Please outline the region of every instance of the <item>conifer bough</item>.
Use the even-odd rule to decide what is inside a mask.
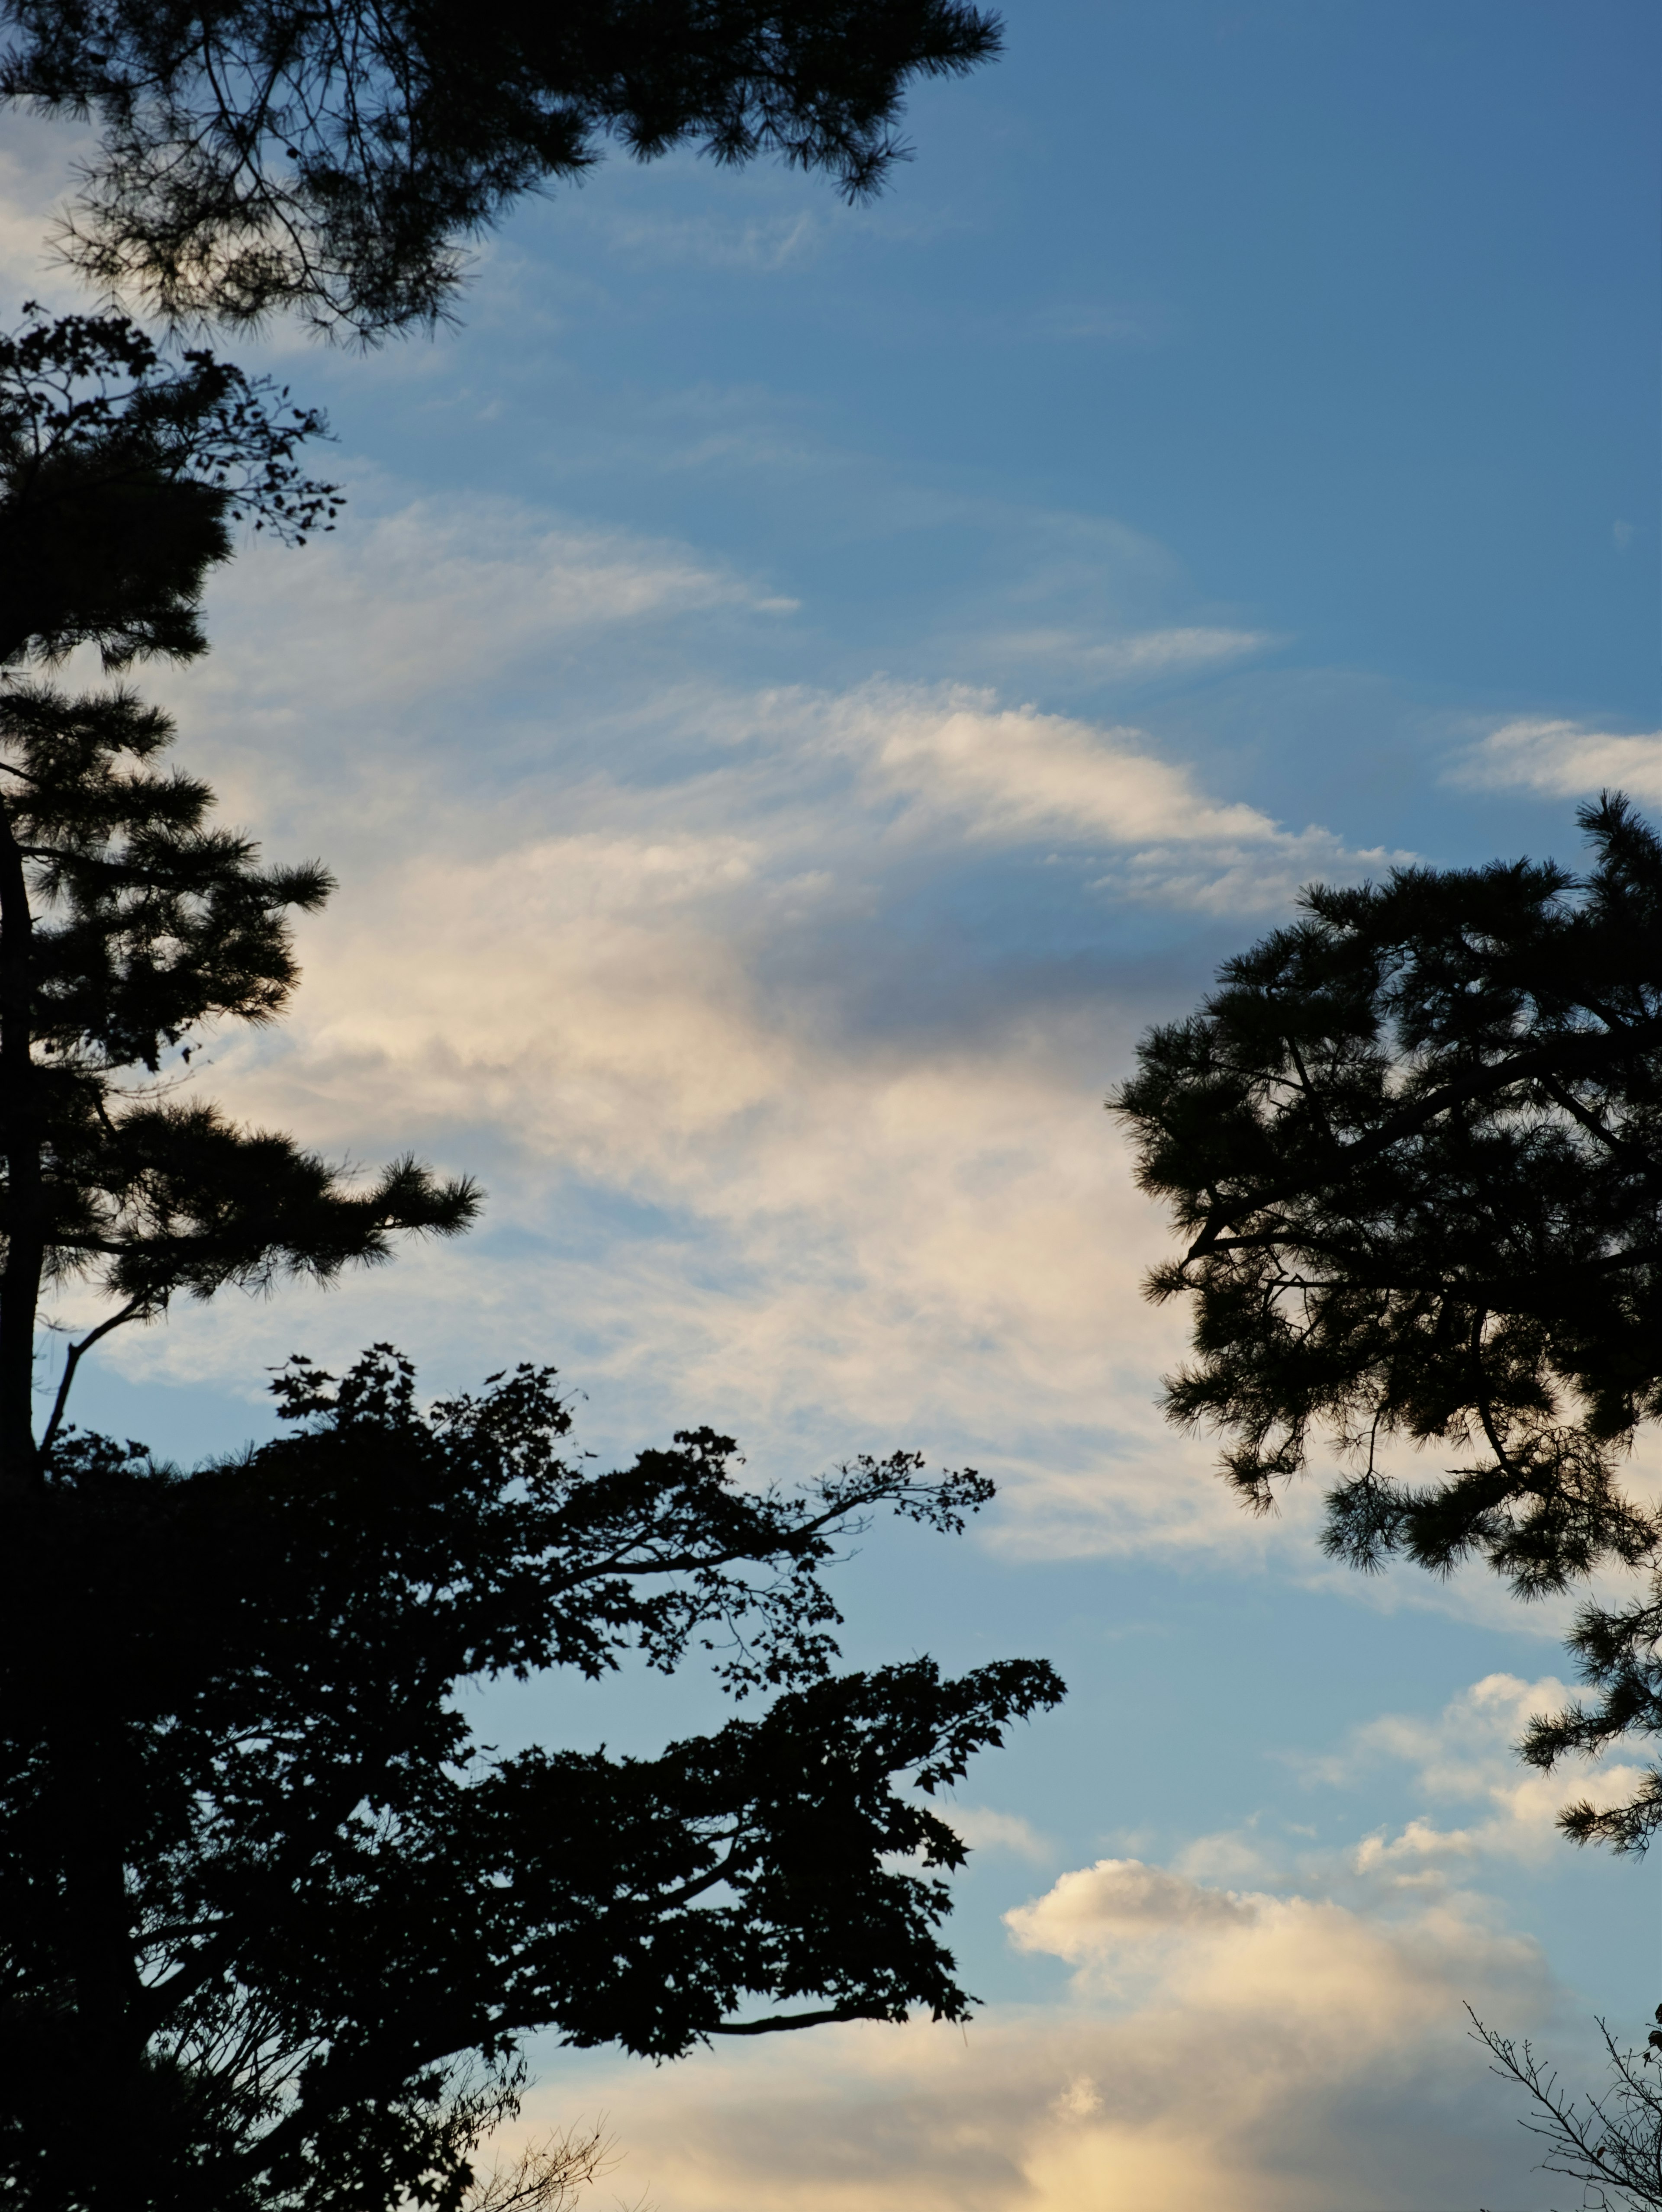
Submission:
[[[1151,1276],[1151,1295],[1192,1301],[1194,1358],[1166,1385],[1170,1417],[1226,1437],[1225,1475],[1259,1510],[1324,1442],[1345,1472],[1328,1493],[1327,1551],[1366,1570],[1399,1553],[1440,1573],[1480,1558],[1524,1597],[1573,1587],[1603,1565],[1639,1575],[1633,1601],[1584,1609],[1572,1643],[1600,1702],[1535,1723],[1523,1749],[1537,1765],[1662,1731],[1662,1512],[1628,1468],[1636,1437],[1662,1416],[1662,842],[1622,797],[1583,810],[1595,864],[1580,878],[1550,862],[1397,871],[1385,885],[1308,890],[1302,919],[1229,963],[1197,1015],[1151,1034],[1114,1105],[1132,1129],[1142,1188],[1167,1200],[1188,1249]],[[1662,1772],[1624,1807],[1568,1808],[1569,1832],[1636,1849],[1662,1824]]]
[[[0,341],[0,579],[10,586],[0,629],[0,1492],[33,1491],[59,1431],[78,1358],[115,1326],[161,1315],[180,1291],[204,1297],[230,1283],[259,1289],[288,1273],[331,1280],[347,1263],[386,1258],[395,1231],[455,1232],[474,1218],[479,1198],[471,1182],[438,1180],[411,1158],[356,1184],[282,1133],[237,1127],[210,1104],[172,1095],[203,1035],[227,1019],[265,1024],[281,1012],[296,981],[288,915],[321,905],[332,880],[318,865],[263,870],[250,841],[208,824],[212,794],[199,781],[158,769],[172,725],[124,688],[76,696],[18,672],[92,644],[113,667],[156,655],[189,660],[205,650],[198,606],[208,570],[229,555],[238,512],[291,537],[328,520],[335,495],[300,475],[296,447],[324,428],[320,418],[202,354],[165,364],[144,335],[119,318],[66,318]],[[66,1356],[61,1387],[37,1447],[33,1401],[41,1291],[78,1277],[94,1280],[113,1308]]]
[[[691,143],[729,166],[771,152],[800,168],[828,172],[850,199],[871,193],[904,150],[896,131],[910,79],[960,73],[998,52],[997,18],[960,0],[9,0],[3,13],[17,33],[0,70],[0,92],[49,111],[94,116],[100,136],[64,242],[94,285],[174,320],[248,323],[283,307],[366,337],[441,318],[458,286],[464,240],[487,229],[524,193],[582,177],[609,137],[642,161]]]

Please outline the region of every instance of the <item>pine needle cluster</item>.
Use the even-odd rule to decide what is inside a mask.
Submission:
[[[1257,1510],[1320,1449],[1336,1462],[1324,1540],[1330,1555],[1371,1571],[1397,1553],[1440,1574],[1481,1559],[1525,1599],[1577,1586],[1602,1567],[1638,1571],[1646,1595],[1629,1605],[1586,1607],[1574,1646],[1600,1703],[1535,1723],[1524,1754],[1540,1766],[1662,1730],[1662,1510],[1629,1476],[1635,1438],[1662,1414],[1662,842],[1622,797],[1608,794],[1580,816],[1593,855],[1584,874],[1529,860],[1462,871],[1400,870],[1383,886],[1310,890],[1302,918],[1228,963],[1199,1013],[1145,1040],[1136,1074],[1111,1102],[1134,1134],[1142,1188],[1167,1200],[1186,1249],[1150,1277],[1149,1295],[1191,1304],[1193,1357],[1166,1387],[1171,1419],[1224,1437],[1223,1473]],[[1570,1833],[1639,1848],[1662,1821],[1662,1775],[1624,1808],[1567,1811]]]
[[[329,1282],[350,1262],[383,1260],[397,1231],[454,1234],[476,1215],[479,1194],[469,1179],[439,1180],[411,1157],[359,1183],[283,1133],[239,1127],[210,1103],[179,1094],[193,1052],[220,1024],[269,1024],[285,1007],[296,981],[289,917],[322,905],[332,881],[319,863],[266,870],[249,839],[212,825],[207,785],[162,765],[173,725],[125,686],[76,693],[30,674],[89,646],[113,671],[144,659],[194,659],[207,649],[199,609],[207,574],[231,554],[240,518],[296,539],[336,510],[337,494],[301,474],[298,448],[326,430],[321,418],[203,353],[174,362],[122,317],[43,319],[0,343],[0,574],[19,579],[0,651],[0,1489],[34,1486],[59,1433],[77,1362],[94,1342],[124,1322],[156,1318],[181,1291],[203,1298],[231,1284],[259,1290],[295,1273]],[[68,1353],[55,1405],[37,1443],[33,1407],[40,1294],[76,1277],[92,1279],[114,1306]]]
[[[100,139],[62,244],[90,283],[176,323],[253,324],[277,309],[295,308],[316,326],[368,338],[446,316],[461,281],[466,241],[492,226],[521,195],[582,178],[609,137],[643,161],[691,144],[729,167],[771,152],[798,168],[827,172],[850,199],[871,193],[904,151],[898,123],[910,79],[961,73],[998,52],[997,18],[960,0],[575,0],[542,9],[515,0],[355,0],[324,8],[309,0],[229,0],[159,8],[150,0],[7,0],[17,38],[0,70],[0,94],[50,112],[95,116]]]

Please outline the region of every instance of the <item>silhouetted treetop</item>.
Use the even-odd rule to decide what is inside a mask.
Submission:
[[[330,1281],[349,1261],[384,1259],[398,1230],[452,1233],[474,1217],[478,1194],[468,1181],[441,1182],[409,1158],[358,1182],[279,1133],[238,1127],[210,1104],[173,1095],[192,1054],[222,1022],[268,1023],[283,1009],[296,981],[289,916],[321,905],[332,880],[319,865],[265,869],[248,839],[210,824],[208,787],[161,766],[173,725],[124,689],[76,696],[11,672],[93,645],[110,668],[155,655],[189,661],[207,650],[198,611],[207,573],[230,555],[240,517],[291,541],[331,522],[335,491],[302,475],[298,449],[324,430],[321,416],[203,352],[169,360],[125,317],[48,319],[35,318],[0,343],[0,1491],[40,1480],[32,1405],[41,1289],[74,1276],[94,1279],[115,1306],[70,1353],[43,1443],[51,1446],[80,1354],[114,1326],[160,1315],[180,1290],[204,1297],[232,1282],[259,1289],[291,1273]]]
[[[960,73],[998,52],[997,18],[960,0],[564,0],[556,7],[514,0],[8,0],[17,36],[0,75],[0,90],[52,111],[95,117],[100,137],[66,243],[91,282],[172,319],[248,322],[294,305],[315,323],[372,336],[443,315],[459,280],[461,241],[494,224],[518,196],[585,173],[609,137],[643,161],[691,143],[728,166],[772,153],[801,169],[826,171],[850,198],[873,191],[903,150],[896,131],[910,79]]]
[[[1586,875],[1525,860],[1470,870],[1401,869],[1383,885],[1307,890],[1302,919],[1230,962],[1197,1015],[1150,1034],[1115,1104],[1135,1135],[1141,1186],[1167,1200],[1188,1249],[1151,1276],[1150,1295],[1193,1300],[1193,1358],[1166,1386],[1172,1419],[1223,1433],[1227,1477],[1257,1508],[1324,1443],[1348,1472],[1329,1493],[1328,1551],[1367,1569],[1397,1551],[1441,1573],[1470,1555],[1486,1559],[1523,1596],[1568,1587],[1603,1562],[1653,1572],[1662,1559],[1662,1517],[1625,1474],[1635,1433],[1662,1413],[1662,843],[1623,799],[1608,796],[1580,815],[1595,854]],[[1528,1755],[1548,1765],[1570,1747],[1597,1749],[1630,1728],[1662,1733],[1662,1586],[1630,1612],[1589,1611],[1576,1645],[1604,1705],[1536,1730]],[[1636,1841],[1662,1818],[1661,1779],[1626,1814],[1572,1815],[1574,1832]],[[1409,1480],[1392,1444],[1432,1448],[1458,1462],[1436,1476]]]
[[[31,321],[0,340],[0,665],[34,656],[53,660],[84,643],[96,646],[109,668],[151,654],[188,659],[206,650],[198,611],[205,575],[233,551],[231,526],[241,517],[290,541],[331,525],[340,501],[335,488],[305,477],[296,456],[302,443],[327,433],[320,412],[290,406],[287,392],[198,350],[169,360],[125,316],[45,318],[30,307]]]
[[[387,1258],[395,1231],[457,1232],[476,1216],[479,1195],[469,1180],[441,1181],[407,1157],[360,1181],[277,1133],[238,1127],[208,1102],[182,1098],[148,1079],[187,1073],[191,1053],[224,1021],[265,1024],[283,1010],[297,979],[289,916],[321,906],[332,882],[319,865],[264,869],[250,841],[209,823],[211,794],[201,781],[158,767],[174,732],[167,718],[123,690],[69,697],[53,689],[12,683],[0,687],[0,1048],[11,1053],[1,1097],[0,1449],[8,1480],[30,1480],[33,1328],[40,1288],[77,1277],[92,1279],[117,1306],[87,1343],[123,1322],[154,1318],[182,1291],[203,1298],[233,1283],[256,1289],[296,1273],[326,1283],[348,1264]],[[61,1395],[43,1441],[49,1446],[64,1413]]]
[[[533,2030],[667,2058],[712,2035],[772,2032],[834,2019],[963,2018],[969,2003],[936,1933],[965,1846],[927,1801],[1010,1724],[1062,1695],[1048,1665],[1006,1660],[947,1681],[928,1660],[833,1677],[835,1610],[820,1574],[840,1542],[880,1508],[952,1529],[989,1493],[972,1474],[926,1482],[913,1456],[858,1460],[800,1493],[740,1485],[731,1440],[699,1430],[608,1472],[568,1449],[568,1413],[545,1371],[523,1368],[423,1412],[408,1363],[379,1346],[339,1382],[298,1363],[276,1385],[298,1433],[186,1476],[94,1438],[70,1439],[41,1494],[12,1510],[8,1533],[28,1537],[32,1591],[0,1623],[0,1924],[9,1935],[0,2022],[0,2173],[42,2160],[67,2185],[64,2203],[146,2212],[243,2212],[338,2202],[457,2203],[490,2082],[511,2102],[519,2043]],[[537,1748],[500,1758],[473,1744],[457,1692],[464,1683],[565,1666],[594,1677],[633,1653],[666,1671],[703,1644],[734,1689],[784,1686],[764,1711],[642,1759]],[[71,2126],[95,2068],[101,2126]]]

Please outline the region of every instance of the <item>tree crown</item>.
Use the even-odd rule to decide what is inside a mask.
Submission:
[[[1328,1551],[1367,1569],[1397,1551],[1442,1573],[1469,1556],[1485,1558],[1523,1595],[1567,1587],[1604,1563],[1650,1569],[1662,1554],[1662,1518],[1625,1478],[1635,1433],[1662,1413],[1662,843],[1623,799],[1608,796],[1581,813],[1595,855],[1585,875],[1525,860],[1464,871],[1399,870],[1383,885],[1308,890],[1301,919],[1228,963],[1199,1014],[1152,1033],[1115,1105],[1134,1133],[1141,1187],[1168,1200],[1188,1249],[1150,1277],[1151,1296],[1193,1299],[1193,1358],[1166,1385],[1171,1418],[1224,1433],[1226,1475],[1259,1509],[1325,1436],[1350,1471],[1329,1493]],[[1642,1607],[1618,1633],[1609,1613],[1587,1614],[1583,1655],[1613,1697],[1604,1714],[1616,1733],[1647,1709],[1610,1670],[1649,1615]],[[1451,1449],[1460,1462],[1437,1480],[1410,1481],[1389,1458],[1391,1443]],[[1569,1745],[1550,1732],[1531,1741],[1546,1763]]]
[[[198,349],[169,360],[144,331],[122,315],[47,319],[31,306],[25,326],[0,340],[0,665],[30,658],[58,660],[82,644],[94,644],[110,669],[152,655],[187,660],[206,650],[198,611],[207,571],[230,556],[236,520],[301,544],[313,530],[330,528],[341,501],[337,487],[304,477],[297,455],[304,442],[327,434],[321,413],[290,405],[288,392]]]
[[[608,137],[643,161],[691,143],[728,166],[770,152],[802,169],[828,171],[851,198],[872,191],[903,151],[896,129],[908,79],[961,72],[997,52],[997,19],[961,0],[570,0],[555,10],[502,0],[356,0],[322,8],[307,0],[224,0],[161,8],[143,0],[7,0],[18,36],[0,73],[0,93],[99,120],[102,140],[66,240],[70,257],[102,290],[127,291],[169,319],[253,322],[275,308],[296,305],[314,324],[371,337],[443,315],[460,277],[460,241],[491,225],[521,193],[582,176]]]
[[[1,2022],[9,2079],[24,2087],[14,2160],[81,2094],[98,2018],[64,1971],[88,1940],[76,1854],[88,1840],[126,1866],[101,1996],[151,2055],[120,2144],[119,2201],[145,2208],[322,2206],[346,2186],[454,2206],[478,2135],[514,2089],[517,2045],[533,2028],[666,2058],[715,2033],[753,2033],[837,2018],[964,2017],[969,2002],[935,1934],[964,1844],[926,1801],[1015,1719],[1054,1704],[1062,1686],[1042,1662],[1001,1662],[950,1682],[927,1660],[842,1678],[831,1672],[837,1616],[820,1576],[837,1545],[879,1508],[953,1528],[989,1494],[972,1473],[927,1483],[914,1456],[856,1461],[800,1494],[740,1485],[732,1443],[702,1430],[607,1473],[569,1451],[569,1415],[547,1371],[522,1368],[423,1412],[408,1363],[380,1346],[338,1382],[298,1362],[275,1385],[296,1434],[188,1475],[99,1439],[72,1438],[27,1516],[33,1595],[9,1612],[0,1643],[6,1784],[0,1883],[12,1945]],[[646,1759],[536,1749],[500,1759],[473,1744],[456,1694],[467,1680],[567,1665],[596,1676],[634,1652],[663,1670],[702,1644],[733,1690],[784,1686],[764,1711]],[[100,1791],[89,1808],[75,1772],[41,1753],[66,1727],[94,1729]],[[67,1574],[82,1599],[71,1613],[57,1598]]]
[[[480,1195],[470,1179],[441,1181],[407,1158],[357,1184],[284,1134],[237,1127],[210,1104],[171,1095],[193,1051],[224,1020],[267,1024],[283,1010],[297,980],[289,916],[322,905],[332,880],[318,863],[265,870],[250,840],[208,825],[212,795],[204,783],[154,765],[174,736],[168,719],[123,690],[70,698],[48,688],[13,684],[0,690],[0,796],[29,895],[27,1032],[33,1062],[34,1145],[42,1159],[41,1266],[46,1280],[92,1274],[131,1320],[158,1314],[180,1289],[204,1298],[231,1282],[260,1288],[290,1273],[329,1281],[349,1262],[386,1259],[397,1231],[454,1234],[476,1218]],[[0,1224],[11,1234],[14,1174],[9,1165],[0,1193]]]

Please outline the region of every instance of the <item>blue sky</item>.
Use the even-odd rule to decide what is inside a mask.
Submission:
[[[1000,65],[913,101],[915,159],[868,209],[777,171],[610,161],[582,190],[522,210],[479,254],[459,331],[361,358],[274,332],[261,358],[332,415],[352,504],[336,538],[301,555],[251,550],[215,589],[210,661],[150,684],[180,714],[182,756],[276,855],[322,853],[343,890],[302,938],[307,982],[280,1036],[223,1042],[208,1080],[232,1103],[360,1160],[413,1146],[490,1187],[484,1229],[337,1292],[185,1311],[101,1360],[82,1416],[189,1455],[264,1428],[263,1370],[299,1346],[327,1358],[392,1335],[444,1387],[518,1358],[551,1358],[583,1393],[586,1440],[624,1451],[694,1420],[732,1428],[769,1474],[904,1443],[998,1475],[999,1506],[959,1544],[875,1528],[844,1574],[850,1659],[1044,1653],[1070,1681],[1070,1702],[971,1774],[960,1812],[977,1850],[953,1936],[987,2009],[972,2032],[854,2030],[653,2071],[541,2052],[540,2115],[606,2107],[630,2157],[614,2186],[671,2212],[942,2210],[1538,2212],[1552,2202],[1505,2096],[1463,2041],[1462,1998],[1577,2060],[1592,2011],[1637,2031],[1661,1992],[1654,1874],[1569,1849],[1507,1748],[1562,1665],[1556,1614],[1525,1613],[1482,1582],[1345,1577],[1315,1553],[1313,1485],[1272,1524],[1247,1522],[1153,1404],[1181,1330],[1136,1291],[1166,1241],[1100,1104],[1146,1025],[1192,1005],[1219,960],[1275,925],[1301,880],[1574,848],[1576,799],[1613,781],[1658,808],[1655,13],[1622,0],[1019,4]],[[715,1717],[705,1685],[495,1696],[490,1733],[648,1745]],[[41,213],[64,188],[70,136],[14,122],[1,240],[17,296],[70,297],[39,264]]]

